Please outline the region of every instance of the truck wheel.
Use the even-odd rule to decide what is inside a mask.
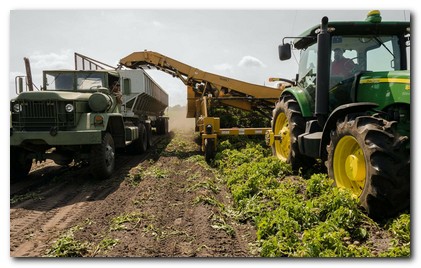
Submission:
[[[165,118],[164,121],[164,134],[168,134],[169,132],[169,122],[168,118]]]
[[[32,164],[32,159],[28,157],[28,151],[22,148],[11,146],[10,149],[10,176],[11,182],[14,182],[22,179],[25,178],[28,174],[31,168]]]
[[[275,135],[280,135],[282,139],[275,139],[275,140],[272,146],[272,151],[273,155],[278,157],[281,161],[286,162],[291,164],[292,168],[296,170],[300,167],[305,166],[310,166],[314,164],[314,159],[308,157],[300,154],[298,144],[298,136],[304,133],[306,121],[303,117],[299,106],[296,100],[290,95],[281,96],[281,101],[277,103],[273,111],[272,130]]]
[[[104,180],[109,178],[112,174],[114,170],[115,164],[115,148],[113,139],[110,133],[106,132],[102,139],[102,143],[97,145],[93,145],[91,148],[90,157],[90,171],[92,175],[93,175],[95,179]]]
[[[212,161],[215,157],[215,140],[213,139],[205,139],[205,159],[208,163]]]
[[[149,148],[153,146],[152,139],[152,130],[151,125],[150,123],[146,123],[145,126],[147,137],[147,148]]]
[[[393,216],[409,206],[410,196],[410,154],[407,148],[409,141],[408,137],[400,135],[395,129],[395,123],[371,116],[354,116],[346,118],[343,122],[339,122],[335,131],[331,132],[331,141],[327,148],[328,158],[326,164],[330,178],[334,179],[336,186],[349,189],[359,198],[361,204],[367,211],[370,217],[377,219]]]
[[[137,154],[141,154],[147,151],[148,145],[148,140],[147,131],[145,126],[143,123],[139,123],[138,126],[138,139],[135,140],[129,145],[128,150],[130,153]]]
[[[158,118],[156,123],[157,125],[157,134],[160,135],[164,135],[168,133],[169,127],[168,118],[163,117],[159,117],[161,118]]]
[[[148,145],[148,137],[147,130],[144,124],[142,123],[141,122],[138,126],[139,130],[139,139],[135,141],[135,149],[137,153],[143,153],[147,151]]]
[[[158,135],[162,135],[163,133],[162,118],[158,118],[156,121],[156,131]]]

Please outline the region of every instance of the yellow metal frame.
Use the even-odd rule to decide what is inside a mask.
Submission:
[[[282,88],[276,88],[253,84],[203,71],[171,58],[155,52],[149,51],[143,51],[133,53],[120,60],[120,64],[129,68],[139,68],[142,66],[152,66],[171,75],[180,79],[187,87],[187,118],[195,118],[196,122],[196,131],[200,132],[202,136],[202,149],[204,149],[205,139],[215,139],[215,147],[218,136],[265,135],[271,128],[234,128],[220,129],[220,119],[216,117],[208,117],[208,108],[212,100],[216,100],[217,105],[234,107],[251,112],[254,108],[253,104],[264,104],[269,107],[273,106],[279,98]],[[209,124],[212,128],[211,133],[206,133],[206,128]]]

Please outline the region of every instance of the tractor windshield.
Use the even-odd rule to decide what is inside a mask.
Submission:
[[[402,70],[400,47],[397,36],[335,36],[332,38],[331,71],[331,76],[341,76],[345,79],[361,71],[385,71]]]
[[[330,101],[331,109],[335,109],[339,105],[352,102],[352,98],[350,93],[354,80],[354,76],[359,73],[369,71],[369,72],[403,70],[405,67],[401,60],[401,48],[398,36],[333,36],[331,46],[330,95]]]
[[[394,71],[407,69],[407,63],[402,56],[405,56],[408,44],[401,44],[403,39],[396,35],[371,35],[349,36],[338,36],[332,36],[331,48],[330,79],[329,83],[330,87],[330,99],[331,109],[346,103],[352,102],[350,92],[355,75],[362,72]],[[317,65],[317,43],[314,43],[301,51],[298,75],[298,85],[308,93],[313,100],[315,96]]]

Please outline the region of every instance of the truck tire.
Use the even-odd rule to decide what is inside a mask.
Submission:
[[[329,176],[335,181],[336,186],[350,189],[354,195],[358,196],[361,204],[373,219],[388,218],[409,207],[410,197],[410,162],[409,141],[408,137],[400,135],[396,130],[396,122],[392,122],[371,116],[355,115],[346,118],[337,124],[336,130],[331,132],[331,143],[327,146],[328,158],[326,164]]]
[[[148,147],[148,140],[147,131],[145,126],[143,123],[139,123],[138,126],[138,139],[134,140],[129,146],[127,149],[129,150],[127,151],[133,154],[141,154],[147,151]]]
[[[135,147],[135,151],[140,154],[146,152],[148,147],[148,135],[147,130],[144,124],[142,123],[141,122],[138,126],[139,132],[139,137],[134,143]]]
[[[149,148],[153,146],[152,137],[152,128],[150,123],[146,123],[145,126],[147,137],[147,148]]]
[[[164,133],[165,135],[169,133],[169,122],[168,118],[165,118],[164,121]]]
[[[314,165],[315,160],[300,153],[298,145],[298,136],[305,132],[306,121],[303,117],[298,103],[292,95],[283,95],[273,111],[272,130],[275,135],[281,135],[281,140],[275,140],[272,146],[272,154],[282,161],[290,164],[294,170],[298,170],[299,168],[304,166],[306,167]]]
[[[168,118],[163,117],[159,117],[161,118],[158,118],[156,123],[157,125],[157,134],[160,135],[164,135],[168,133],[169,129],[169,127]]]
[[[10,149],[10,178],[11,182],[15,182],[20,180],[24,178],[28,175],[32,165],[32,159],[28,157],[29,152],[28,151],[24,149],[19,147],[11,146]]]
[[[91,146],[90,159],[90,171],[94,178],[100,180],[105,180],[111,177],[114,170],[115,164],[115,148],[113,139],[110,133],[106,132],[103,136],[101,144]]]

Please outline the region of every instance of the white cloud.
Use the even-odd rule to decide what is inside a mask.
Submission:
[[[164,24],[158,21],[154,20],[155,21],[152,21],[153,26],[161,28],[165,27],[164,26]]]
[[[238,64],[238,66],[243,67],[266,67],[266,66],[263,62],[256,58],[252,56],[244,56],[240,61]]]
[[[73,58],[73,53],[69,50],[62,50],[58,53],[51,53],[43,54],[38,51],[28,57],[30,58],[31,68],[44,70],[49,69],[73,69],[74,67],[72,65],[73,61],[72,56]]]
[[[233,71],[233,66],[231,64],[227,63],[221,63],[223,64],[218,64],[213,66],[213,68],[217,71],[228,73],[232,73]]]

